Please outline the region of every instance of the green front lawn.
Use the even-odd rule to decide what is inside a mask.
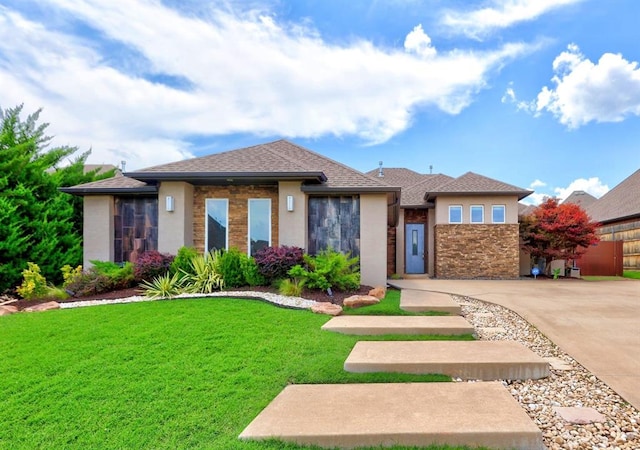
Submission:
[[[629,271],[623,271],[623,276],[626,278],[636,279],[640,279],[640,271],[627,270]]]
[[[342,383],[365,382],[442,381],[449,377],[433,375],[422,376],[393,374],[351,374],[343,371],[343,363],[356,341],[366,339],[430,339],[417,336],[362,337],[342,335],[319,330],[329,317],[298,310],[282,309],[261,301],[210,298],[113,305],[0,317],[0,449],[65,448],[132,448],[291,449],[299,447],[275,442],[239,442],[236,436],[288,383]]]
[[[412,316],[419,315],[436,316],[449,315],[448,313],[432,311],[431,312],[417,313],[411,312],[400,309],[400,297],[401,291],[394,289],[388,289],[385,298],[379,304],[353,309],[348,308],[344,310],[343,315],[393,315]]]

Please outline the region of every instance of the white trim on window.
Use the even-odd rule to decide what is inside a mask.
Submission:
[[[484,205],[470,205],[470,223],[475,224],[483,224],[484,222]],[[479,210],[480,216],[480,220],[477,220],[477,216]]]
[[[271,246],[272,227],[271,218],[271,199],[259,198],[249,198],[247,201],[248,208],[248,212],[247,243],[247,254],[252,257],[252,248],[251,244],[252,234],[252,204],[255,206],[260,203],[268,205],[266,218],[268,231],[267,238],[267,246]]]
[[[502,224],[506,223],[506,205],[492,205],[492,223],[495,223]],[[501,209],[502,213],[502,221],[500,221],[496,220],[496,211]]]
[[[225,231],[224,245],[224,249],[228,250],[229,234],[229,200],[225,198],[207,198],[205,201],[205,251],[209,251],[211,249],[209,241],[209,206],[211,205],[213,212],[220,215],[217,217],[211,216],[215,221],[224,227]],[[220,248],[216,248],[218,251]]]
[[[452,224],[459,224],[463,223],[463,209],[462,205],[449,205],[449,223]],[[452,213],[457,211],[457,215],[459,215],[459,220],[451,220],[457,218],[452,216]]]

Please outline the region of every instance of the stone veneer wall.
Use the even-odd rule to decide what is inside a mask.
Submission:
[[[277,186],[255,186],[195,186],[194,191],[194,205],[193,209],[194,219],[194,247],[204,252],[205,240],[205,199],[210,198],[229,199],[228,225],[229,247],[236,247],[242,252],[247,252],[248,226],[248,199],[271,199],[271,246],[278,246],[278,236],[279,222],[278,213],[279,207]]]
[[[436,278],[457,278],[461,279],[478,278],[503,279],[514,279],[519,277],[519,224],[436,224],[435,229],[435,258],[436,262],[435,273]]]

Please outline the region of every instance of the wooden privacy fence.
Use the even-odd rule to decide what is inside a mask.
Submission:
[[[589,247],[586,253],[576,260],[576,266],[580,268],[580,275],[611,276],[623,276],[623,241],[600,241],[597,245]]]

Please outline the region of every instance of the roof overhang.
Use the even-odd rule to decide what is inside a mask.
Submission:
[[[145,187],[118,188],[114,187],[106,188],[81,188],[67,187],[59,188],[60,191],[66,193],[79,196],[98,195],[135,195],[148,196],[157,194],[158,190],[157,186],[143,186]]]
[[[526,190],[524,191],[476,191],[468,192],[470,191],[460,192],[439,192],[431,193],[429,192],[425,193],[424,199],[428,201],[433,201],[436,197],[453,196],[471,196],[475,197],[480,196],[517,196],[519,201],[533,193],[535,191]]]
[[[327,181],[326,175],[322,172],[316,172],[130,172],[125,174],[125,176],[141,181],[149,182],[168,181],[184,181],[196,185],[217,185],[240,184],[275,184],[279,181],[307,181],[319,183],[323,183]]]
[[[353,195],[367,193],[396,193],[400,196],[401,188],[388,186],[372,187],[333,187],[322,185],[302,185],[300,190],[307,193],[330,194],[334,194]]]

